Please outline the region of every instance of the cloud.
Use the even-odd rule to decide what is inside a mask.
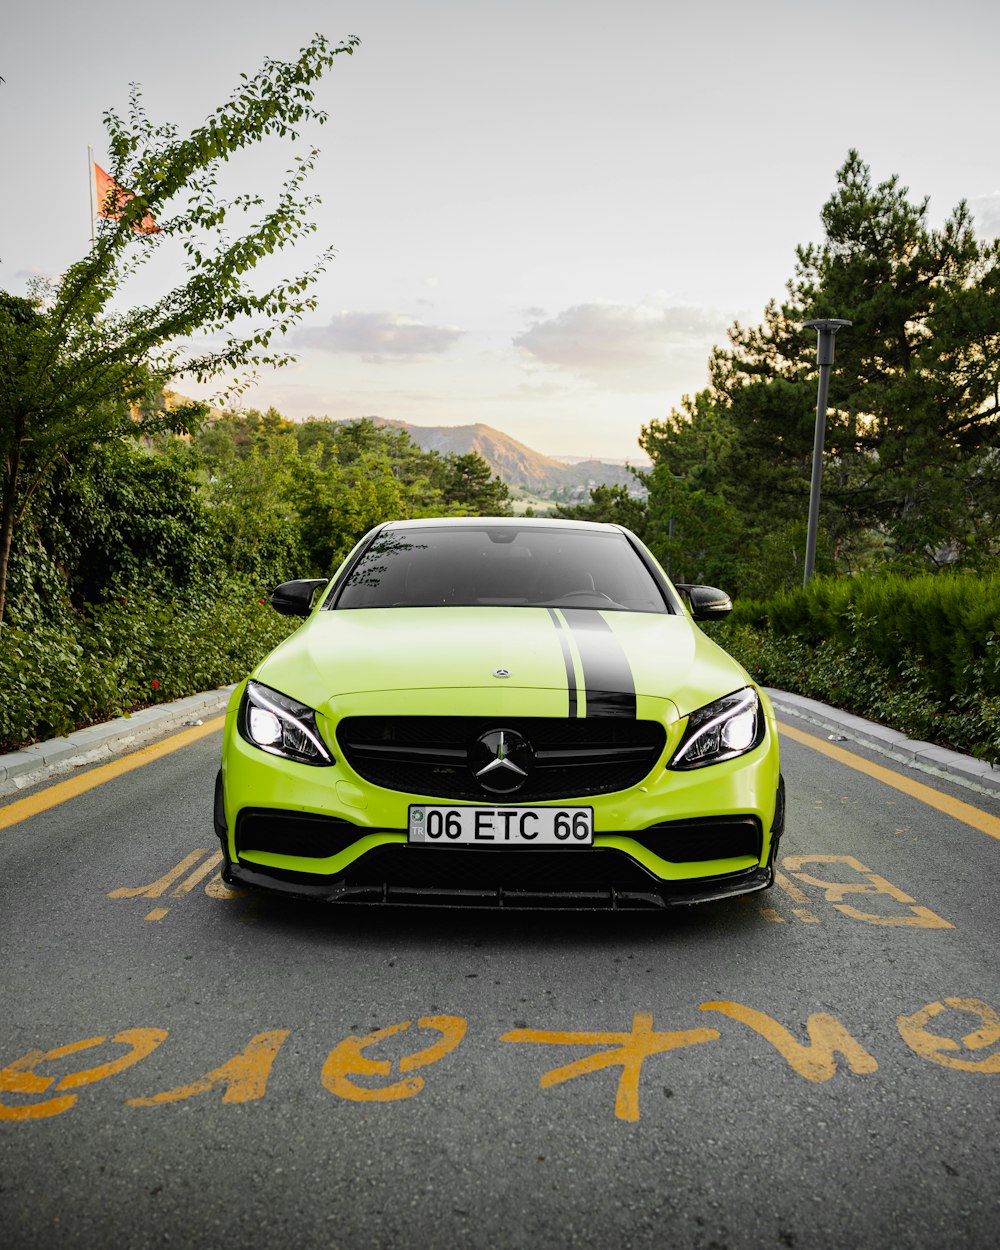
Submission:
[[[978,233],[985,239],[993,239],[1000,235],[1000,191],[971,198],[969,204],[975,218]]]
[[[10,290],[12,294],[22,294],[26,296],[32,294],[35,288],[58,283],[61,275],[58,271],[47,271],[36,268],[14,270],[10,283]]]
[[[687,369],[693,359],[706,360],[711,347],[725,336],[726,320],[720,314],[693,307],[664,305],[660,302],[645,302],[635,305],[603,302],[575,305],[545,320],[537,320],[512,342],[533,360],[577,375],[599,385],[638,391],[662,389],[681,364]]]
[[[294,340],[298,345],[318,348],[333,353],[355,354],[370,363],[441,354],[464,334],[458,327],[430,325],[408,315],[393,313],[366,313],[345,311],[333,317],[327,326],[304,328],[298,331]]]

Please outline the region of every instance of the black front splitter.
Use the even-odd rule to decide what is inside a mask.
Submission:
[[[714,878],[705,878],[683,883],[658,882],[650,876],[649,889],[594,889],[536,890],[509,888],[459,888],[430,885],[400,885],[386,881],[355,883],[342,877],[320,882],[315,876],[240,864],[228,865],[231,882],[290,897],[322,902],[377,906],[427,906],[481,909],[537,910],[662,910],[711,902],[765,890],[773,884],[774,874],[770,865]]]

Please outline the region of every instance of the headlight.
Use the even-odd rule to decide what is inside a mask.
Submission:
[[[240,706],[238,721],[239,733],[246,741],[266,752],[298,762],[314,765],[329,765],[336,762],[319,733],[314,710],[260,683],[249,681]]]
[[[673,769],[692,769],[738,757],[755,748],[763,740],[765,723],[757,693],[753,688],[746,688],[709,704],[691,713],[682,740],[669,765]]]

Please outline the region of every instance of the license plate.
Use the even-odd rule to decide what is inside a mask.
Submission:
[[[521,808],[466,806],[410,806],[408,842],[435,845],[518,846],[576,846],[591,845],[593,841],[593,808],[566,808],[549,807]]]

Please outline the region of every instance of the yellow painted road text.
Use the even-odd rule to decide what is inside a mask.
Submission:
[[[586,1046],[589,1055],[565,1058],[539,1075],[538,1086],[543,1091],[617,1068],[612,1112],[618,1120],[635,1123],[640,1119],[640,1078],[650,1060],[682,1064],[681,1052],[737,1036],[726,1023],[757,1036],[794,1074],[811,1083],[873,1076],[880,1069],[877,1059],[836,1017],[828,1013],[811,1014],[797,1031],[759,1010],[734,1001],[701,1002],[695,1010],[720,1016],[716,1026],[656,1030],[651,1012],[635,1012],[630,1029],[619,1031],[516,1028],[499,1035],[499,1043],[573,1051]],[[319,1082],[333,1097],[350,1103],[389,1104],[417,1097],[425,1090],[425,1071],[458,1051],[470,1027],[464,1016],[436,1014],[393,1024],[364,1035],[344,1037],[329,1051],[319,1070]],[[166,1028],[125,1028],[112,1036],[100,1035],[43,1050],[32,1049],[0,1068],[0,1124],[24,1124],[66,1114],[78,1103],[78,1090],[95,1086],[152,1058],[169,1036]],[[946,997],[895,1017],[898,1035],[910,1054],[918,1059],[975,1077],[1000,1076],[1000,1013],[978,997]],[[253,1035],[242,1050],[194,1078],[153,1093],[126,1098],[127,1106],[149,1110],[208,1096],[224,1104],[242,1104],[264,1098],[275,1062],[291,1034],[290,1029],[269,1029]],[[376,1052],[388,1042],[427,1033],[435,1035],[394,1059]],[[72,1068],[72,1060],[83,1051],[98,1052],[103,1061],[81,1069]]]

